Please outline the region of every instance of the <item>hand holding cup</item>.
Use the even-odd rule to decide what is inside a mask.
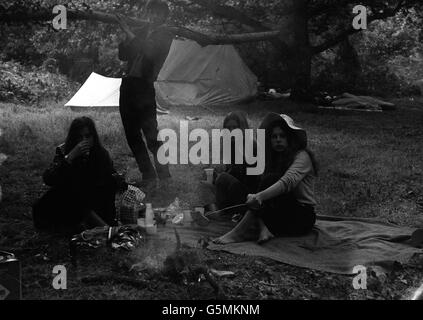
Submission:
[[[84,139],[75,146],[68,155],[67,158],[68,160],[72,162],[74,160],[80,157],[88,157],[90,152],[90,148],[91,148],[90,144],[88,140]]]

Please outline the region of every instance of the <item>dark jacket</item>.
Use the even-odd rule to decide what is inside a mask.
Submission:
[[[123,41],[119,45],[119,59],[128,62],[128,67],[127,76],[132,77],[141,78],[149,84],[153,84],[157,79],[157,77],[168,55],[173,38],[173,34],[161,27],[153,28],[149,25],[135,30],[135,39]]]
[[[43,177],[44,183],[51,187],[43,196],[34,203],[33,208],[33,218],[34,224],[37,229],[49,231],[71,233],[78,232],[80,224],[87,216],[92,211],[99,215],[108,225],[116,225],[115,193],[118,187],[119,177],[113,167],[113,164],[107,151],[102,146],[90,151],[90,155],[87,159],[77,158],[70,165],[64,158],[64,144],[56,148],[56,153],[53,161],[48,169],[44,172]]]
[[[53,161],[49,168],[43,173],[43,180],[46,185],[54,187],[76,188],[80,190],[88,190],[93,188],[111,187],[116,189],[117,183],[115,178],[116,172],[113,166],[113,163],[106,149],[102,147],[92,150],[88,159],[77,158],[71,165],[64,158],[64,144],[56,148],[56,153]]]

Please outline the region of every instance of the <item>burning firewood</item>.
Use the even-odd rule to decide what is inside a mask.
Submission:
[[[224,298],[224,294],[222,289],[208,267],[202,263],[200,258],[197,252],[190,248],[182,248],[180,237],[176,229],[174,229],[176,238],[176,248],[174,252],[165,258],[163,273],[175,279],[193,282],[199,281],[202,275],[204,277],[214,290],[215,294],[221,298]]]

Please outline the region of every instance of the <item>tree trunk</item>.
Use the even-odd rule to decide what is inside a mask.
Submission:
[[[286,54],[281,51],[281,59],[287,58],[289,71],[288,73],[291,78],[291,100],[309,101],[311,98],[311,61],[312,55],[308,30],[307,5],[307,0],[290,0],[292,9],[290,10],[291,14],[281,19],[280,28],[280,39],[288,45],[290,51]]]
[[[309,46],[300,46],[295,50],[291,65],[292,67],[291,72],[292,76],[291,99],[301,101],[311,101],[312,97],[311,86],[311,54]]]
[[[361,71],[360,61],[358,54],[356,50],[347,37],[339,46],[337,58],[335,62],[335,70],[341,78],[341,83],[343,87],[343,90],[352,91],[356,89],[357,84]]]

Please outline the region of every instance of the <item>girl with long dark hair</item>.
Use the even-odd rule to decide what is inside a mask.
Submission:
[[[313,153],[307,149],[307,136],[305,130],[295,126],[294,122],[289,116],[271,113],[266,116],[259,129],[264,129],[266,133],[266,164],[265,171],[261,178],[257,193],[247,195],[247,202],[249,209],[244,217],[234,229],[213,242],[223,244],[255,239],[260,243],[268,240],[275,236],[297,236],[306,234],[310,232],[315,223],[316,217],[314,209],[316,202],[314,196],[314,178],[317,174],[317,165]]]
[[[248,194],[255,191],[257,187],[257,177],[247,175],[248,164],[245,158],[245,149],[240,157],[243,159],[243,163],[235,163],[237,153],[242,151],[237,149],[234,139],[231,140],[231,159],[230,164],[226,164],[225,171],[218,175],[215,182],[214,189],[216,196],[216,205],[218,209],[221,209],[235,205],[244,203]],[[243,142],[243,146],[245,146],[245,139],[247,139],[245,132],[249,127],[248,121],[246,115],[240,111],[235,111],[229,113],[225,118],[223,124],[223,128],[233,132],[233,130],[240,129],[242,133]],[[232,211],[227,210],[224,215],[230,217],[236,215],[244,214],[245,210]],[[256,153],[255,142],[253,139],[254,148],[253,149]]]
[[[86,228],[109,225],[116,225],[115,194],[119,185],[119,179],[107,150],[102,146],[93,120],[87,117],[78,117],[71,123],[65,143],[56,148],[56,152],[53,162],[43,175],[43,180],[45,184],[51,187],[44,196],[33,205],[33,215],[35,227],[42,230],[57,232],[74,233]]]

